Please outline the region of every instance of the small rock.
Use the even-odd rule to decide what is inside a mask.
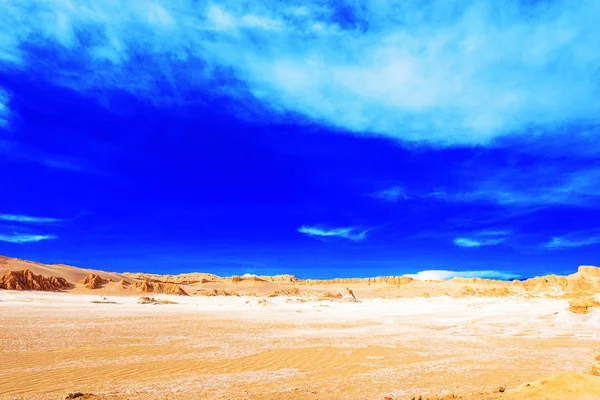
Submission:
[[[65,400],[69,400],[83,397],[84,395],[83,393],[79,392],[69,393],[65,398]]]
[[[596,363],[598,364],[593,365],[591,371],[592,374],[596,376],[600,376],[600,363]]]
[[[501,386],[494,389],[495,394],[496,393],[501,393],[505,392],[506,388],[503,386]]]

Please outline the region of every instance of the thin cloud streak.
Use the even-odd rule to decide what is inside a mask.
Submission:
[[[406,274],[405,276],[420,280],[448,280],[455,277],[470,278],[477,277],[475,278],[495,279],[506,280],[519,278],[520,275],[510,272],[493,270],[471,271],[461,271],[439,270],[426,270],[413,274]]]
[[[506,231],[492,230],[494,231],[489,230],[485,231],[477,232],[473,233],[471,237],[458,237],[453,240],[454,244],[460,247],[472,248],[476,248],[484,246],[490,246],[497,245],[505,241],[507,235],[510,233]]]
[[[367,234],[371,230],[369,229],[360,231],[355,228],[351,227],[341,228],[327,229],[323,229],[318,227],[313,227],[304,225],[298,228],[298,232],[305,234],[309,236],[324,237],[338,237],[354,241],[360,241],[365,239]]]
[[[506,239],[474,239],[459,237],[454,239],[454,244],[460,247],[473,248],[496,245],[501,243]]]
[[[56,239],[58,237],[54,235],[41,235],[19,234],[16,233],[11,235],[0,234],[0,241],[18,244],[31,243],[46,240]]]
[[[6,214],[0,214],[0,221],[18,222],[25,223],[31,223],[35,224],[38,223],[42,224],[47,223],[52,223],[64,221],[62,219],[45,217],[38,217],[22,215]]]
[[[594,245],[600,243],[600,236],[592,236],[592,237],[577,239],[573,239],[566,237],[553,237],[552,240],[545,244],[544,247],[551,249],[561,249],[576,248],[585,246]]]

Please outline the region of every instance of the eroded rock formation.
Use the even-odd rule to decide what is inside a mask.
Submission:
[[[97,289],[101,287],[105,284],[107,283],[107,281],[96,274],[90,274],[83,279],[78,282],[80,284],[84,285],[86,288],[91,289]]]
[[[52,276],[46,277],[32,273],[30,270],[22,270],[20,271],[9,271],[0,276],[0,289],[15,290],[26,290],[49,291],[57,291],[69,288],[71,286],[65,278]]]
[[[137,291],[147,293],[160,293],[167,294],[182,295],[186,296],[189,294],[176,284],[172,283],[152,282],[148,280],[145,280],[141,282],[135,282],[134,284],[137,290]]]

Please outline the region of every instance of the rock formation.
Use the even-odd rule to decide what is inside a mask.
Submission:
[[[460,295],[463,296],[469,296],[476,295],[477,293],[472,287],[468,286],[464,286],[460,291]]]
[[[344,296],[342,294],[338,292],[334,293],[329,292],[325,292],[320,294],[320,298],[323,299],[340,299]]]
[[[86,277],[78,282],[80,284],[84,285],[86,288],[91,289],[97,289],[103,286],[108,281],[95,274],[91,274]]]
[[[20,271],[8,271],[0,277],[0,289],[15,290],[26,290],[49,291],[56,291],[66,289],[70,287],[70,285],[65,278],[55,276],[45,277],[41,275],[37,275],[28,270],[22,270]]]
[[[239,293],[225,290],[221,289],[213,289],[211,290],[199,290],[194,293],[201,296],[213,297],[211,296],[234,296],[239,297],[240,295]]]
[[[267,295],[267,297],[289,296],[300,296],[301,294],[300,290],[297,288],[289,288],[291,289],[287,289],[277,290],[272,292]]]
[[[164,300],[156,299],[152,297],[142,297],[138,300],[138,304],[152,304],[156,305],[167,304],[177,304],[176,302],[168,300]]]
[[[124,289],[128,288],[131,284],[130,282],[123,279],[118,282],[118,283],[122,289]]]
[[[261,279],[268,282],[279,283],[295,283],[299,281],[299,279],[293,275],[285,274],[284,275],[266,276],[260,276],[260,280]]]
[[[156,283],[164,283],[185,284],[203,283],[213,281],[218,281],[223,279],[214,274],[202,273],[193,273],[174,275],[163,275],[139,273],[125,273],[122,275],[135,280],[141,280]]]
[[[167,294],[182,295],[187,296],[188,294],[180,287],[176,284],[172,283],[168,283],[152,282],[148,280],[145,280],[141,282],[135,282],[134,284],[137,290],[137,291],[147,293],[160,293]]]
[[[241,276],[232,276],[231,278],[231,282],[233,283],[246,282],[266,282],[265,280],[256,276],[245,276],[247,277]]]
[[[413,281],[413,278],[405,276],[379,276],[381,277],[367,278],[336,278],[329,280],[300,280],[295,284],[304,285],[316,285],[339,284],[386,284],[398,286],[402,285],[407,284]]]
[[[581,298],[576,298],[569,301],[569,311],[579,314],[586,314],[590,312],[594,307],[599,307],[600,303],[593,297],[583,297]]]

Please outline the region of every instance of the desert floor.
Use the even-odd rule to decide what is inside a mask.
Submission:
[[[93,393],[116,399],[181,399],[200,398],[233,399],[382,399],[386,396],[401,399],[422,395],[490,393],[498,386],[510,388],[562,371],[588,372],[595,355],[600,354],[600,313],[578,315],[570,313],[565,300],[496,298],[456,298],[368,299],[356,304],[314,300],[306,301],[282,297],[267,299],[240,297],[197,297],[159,296],[179,303],[170,305],[142,305],[133,297],[113,297],[117,304],[93,304],[100,296],[59,293],[0,291],[0,399],[61,399],[71,392]]]

